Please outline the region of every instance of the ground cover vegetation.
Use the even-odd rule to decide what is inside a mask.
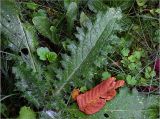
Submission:
[[[37,118],[42,119],[107,119],[156,119],[160,118],[159,111],[159,81],[160,61],[159,48],[160,38],[159,17],[160,13],[159,4],[159,0],[1,0],[1,16],[0,20],[1,38],[1,89],[0,110],[2,118],[35,119]],[[113,99],[106,103],[104,107],[95,114],[88,115],[80,111],[76,101],[72,99],[71,93],[74,89],[78,89],[82,94],[93,88],[110,77],[114,77],[118,80],[125,80],[125,85],[117,90],[117,94]]]

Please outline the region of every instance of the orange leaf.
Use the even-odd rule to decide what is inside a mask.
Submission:
[[[95,87],[88,91],[83,94],[78,95],[76,99],[77,99],[77,102],[80,110],[85,113],[88,114],[92,114],[97,112],[102,108],[103,108],[106,102],[107,101],[111,100],[116,94],[116,90],[114,90],[124,85],[125,82],[123,80],[115,81],[116,79],[114,77],[110,77],[109,79],[103,81]]]
[[[77,100],[76,99],[80,92],[79,89],[74,89],[71,94],[73,100]]]

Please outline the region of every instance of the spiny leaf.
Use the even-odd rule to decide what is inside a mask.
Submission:
[[[68,30],[70,33],[73,27],[75,19],[76,20],[78,8],[77,4],[75,2],[71,2],[68,7],[66,15],[67,17]]]
[[[60,94],[61,90],[62,91],[66,84],[67,84],[71,81],[69,80],[76,78],[76,76],[80,74],[84,74],[89,72],[89,69],[88,69],[91,64],[93,64],[96,58],[103,47],[104,46],[110,44],[110,42],[112,42],[118,37],[116,37],[113,35],[116,30],[120,30],[120,28],[116,22],[121,18],[121,13],[120,9],[117,9],[111,8],[105,13],[100,13],[97,15],[97,19],[95,23],[92,25],[93,24],[88,24],[87,29],[88,27],[88,31],[86,34],[85,31],[84,32],[83,28],[77,28],[78,32],[79,33],[75,36],[79,39],[79,45],[77,46],[74,44],[69,45],[68,48],[70,49],[71,53],[71,57],[67,56],[68,55],[63,55],[63,59],[62,64],[65,70],[61,70],[61,69],[57,72],[57,76],[59,79],[59,80],[56,84],[57,91],[56,89],[55,95]],[[87,68],[86,66],[87,64]]]
[[[31,51],[35,51],[38,46],[39,42],[38,44],[38,38],[36,30],[34,27],[35,26],[30,25],[32,24],[27,23],[23,25],[26,31],[27,38],[31,40],[28,41],[28,43],[31,49]]]
[[[43,16],[37,16],[33,18],[32,21],[39,33],[40,33],[44,36],[48,38],[52,41],[52,37],[50,29],[51,23],[47,17]]]
[[[142,118],[148,119],[146,115],[143,113],[148,112],[153,110],[148,109],[150,106],[158,104],[159,97],[158,96],[150,95],[151,96],[140,95],[138,91],[135,89],[131,90],[133,91],[131,93],[128,88],[122,88],[119,93],[115,98],[114,100],[108,103],[108,105],[106,105],[106,109],[105,110],[107,114],[108,112],[109,117],[113,119],[122,118],[122,119],[125,118],[144,119]]]
[[[25,35],[22,25],[18,16],[18,9],[17,9],[15,4],[14,1],[4,0],[2,2],[1,15],[2,17],[0,19],[1,24],[0,25],[2,30],[2,34],[3,34],[9,39],[10,43],[9,47],[15,51],[19,51],[20,48],[24,48],[25,46],[24,47],[26,40]]]
[[[22,48],[31,47],[31,50],[35,48],[37,46],[38,42],[37,35],[36,37],[36,32],[33,26],[28,23],[24,24],[22,24],[19,18],[18,13],[18,9],[13,1],[5,0],[2,1],[1,15],[3,16],[0,20],[1,24],[0,24],[2,28],[2,34],[4,34],[8,39],[10,43],[10,48],[14,50],[14,51],[18,51]],[[11,12],[12,11],[14,12]]]
[[[37,108],[42,107],[48,106],[50,109],[53,106],[51,102],[47,99],[51,99],[52,97],[52,93],[54,93],[50,90],[52,89],[51,84],[51,80],[46,78],[44,80],[45,71],[45,69],[47,73],[50,73],[45,67],[41,68],[39,63],[39,68],[38,72],[33,72],[33,71],[30,67],[26,66],[26,64],[22,61],[18,61],[16,65],[14,65],[13,69],[12,67],[12,71],[15,75],[17,80],[16,84],[15,84],[18,90],[23,92],[23,94],[22,94],[28,101],[33,103]],[[46,95],[49,93],[51,93],[51,95]],[[54,76],[55,75],[52,75],[52,79]]]
[[[27,31],[28,29],[25,30],[22,23],[21,22],[18,15],[18,10],[14,2],[15,1],[7,0],[3,0],[2,3],[1,14],[2,16],[0,20],[0,26],[2,30],[2,34],[4,34],[4,35],[10,43],[10,47],[13,51],[18,52],[23,48],[27,48],[29,54],[26,58],[25,56],[27,62],[26,63],[30,64],[30,65],[36,72],[36,64],[32,55],[32,53],[31,48],[36,47],[32,45],[35,44],[32,42],[37,42],[35,38],[33,40],[33,35],[35,35],[34,33],[32,34]]]
[[[89,19],[85,13],[83,12],[81,12],[80,17],[80,22],[81,26],[85,26],[85,25],[89,20]]]

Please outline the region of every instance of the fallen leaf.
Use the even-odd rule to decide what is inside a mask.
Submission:
[[[88,91],[83,94],[78,95],[76,99],[80,110],[85,113],[88,114],[93,114],[97,112],[102,108],[103,108],[106,102],[107,101],[111,100],[116,94],[116,90],[114,90],[124,85],[124,80],[114,81],[117,80],[113,77],[112,77],[108,78],[109,79],[103,81],[95,87]]]

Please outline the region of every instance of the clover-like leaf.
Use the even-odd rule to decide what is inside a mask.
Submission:
[[[140,51],[136,51],[132,54],[139,60],[141,58],[142,54],[142,52]]]
[[[39,56],[40,60],[44,60],[43,61],[47,59],[47,56],[45,56],[49,53],[49,49],[46,47],[41,47],[37,49],[37,55]]]
[[[123,48],[121,52],[123,56],[128,56],[129,52],[130,52],[128,48]]]
[[[49,62],[54,62],[56,59],[57,58],[57,54],[54,52],[47,52],[46,57],[47,58]]]
[[[137,79],[136,81],[135,77],[130,76],[132,75],[127,75],[126,80],[129,85],[135,85],[137,83]]]
[[[128,66],[129,69],[131,70],[135,70],[136,68],[136,64],[134,63],[130,63]]]
[[[153,71],[149,65],[147,68],[146,66],[145,73],[145,78],[147,78],[147,79],[155,76],[156,74],[154,70]]]

